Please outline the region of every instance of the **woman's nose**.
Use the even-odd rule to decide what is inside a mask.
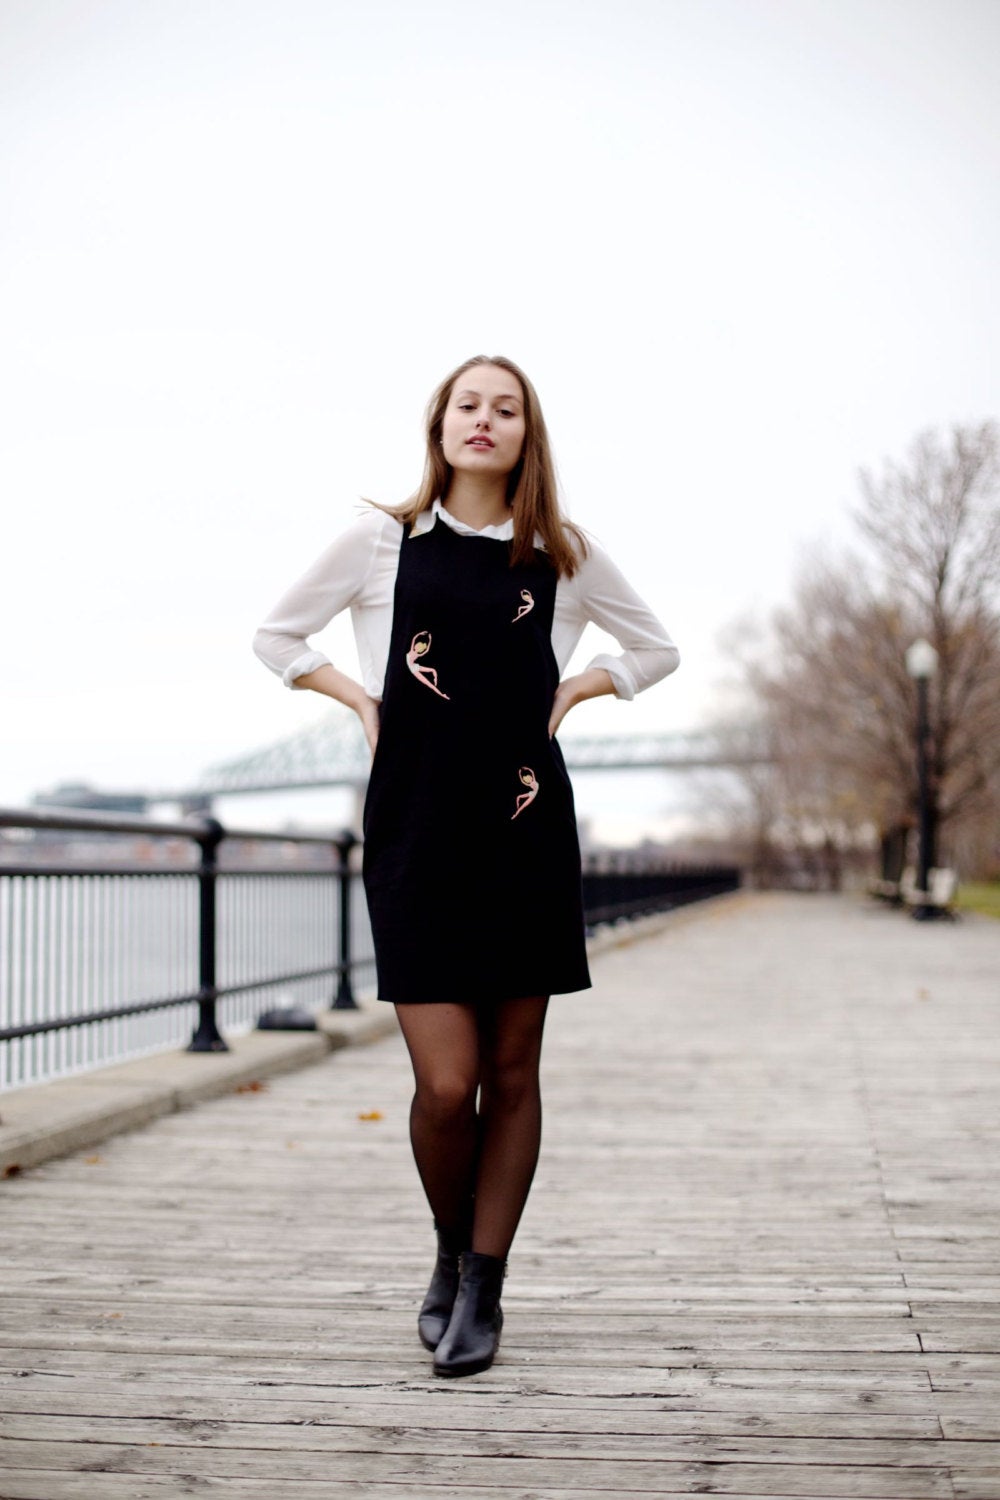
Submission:
[[[476,425],[488,427],[490,424],[488,414],[483,413],[478,415],[476,421]]]

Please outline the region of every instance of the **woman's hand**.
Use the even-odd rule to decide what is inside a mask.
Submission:
[[[362,684],[342,672],[330,663],[325,663],[308,673],[296,678],[296,687],[317,691],[342,703],[356,712],[361,720],[369,748],[373,758],[380,727],[380,703],[367,694]]]
[[[559,726],[569,709],[579,700],[574,696],[572,687],[573,679],[568,679],[559,683],[553,701],[548,727],[549,738],[555,734]]]
[[[380,729],[380,702],[365,695],[360,701],[355,704],[355,710],[361,720],[370,752],[373,758]]]
[[[614,692],[614,685],[609,673],[603,668],[594,667],[561,681],[554,696],[548,728],[550,738],[554,735],[569,709],[578,703],[592,697]]]

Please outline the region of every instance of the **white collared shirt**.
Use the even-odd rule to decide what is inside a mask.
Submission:
[[[372,507],[337,537],[302,576],[283,594],[253,637],[253,651],[289,688],[297,687],[297,679],[331,660],[311,647],[308,638],[349,607],[366,694],[381,701],[391,636],[395,581],[405,527],[393,516]],[[561,675],[589,621],[611,634],[623,649],[621,655],[598,654],[586,666],[607,669],[618,698],[630,699],[677,668],[680,654],[661,622],[637,594],[600,544],[587,532],[589,553],[572,579],[561,577],[557,581],[551,642]],[[439,517],[458,534],[507,540],[513,537],[513,517],[478,531],[453,516],[438,499],[417,517],[409,542],[414,545]],[[536,531],[535,546],[545,547]]]

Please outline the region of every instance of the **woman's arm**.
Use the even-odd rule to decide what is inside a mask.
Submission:
[[[335,539],[297,581],[281,596],[253,638],[252,647],[258,658],[290,688],[305,688],[313,684],[301,680],[323,665],[330,665],[329,658],[312,648],[307,637],[325,627],[334,616],[349,606],[362,591],[372,564],[385,513],[373,510],[358,519]]]
[[[378,731],[378,705],[358,682],[335,667],[325,655],[311,648],[308,637],[328,624],[335,615],[352,604],[363,591],[386,516],[382,511],[368,512],[338,536],[302,576],[280,598],[253,637],[253,649],[258,658],[291,689],[312,689],[343,703],[359,714],[372,752]]]
[[[680,653],[659,618],[639,595],[601,545],[588,535],[589,551],[573,579],[568,581],[569,606],[580,630],[589,620],[613,636],[623,649],[619,656],[601,653],[594,657],[583,671],[563,680],[556,691],[549,728],[551,734],[570,707],[588,698],[609,693],[627,700],[677,669]]]
[[[579,605],[586,619],[613,636],[623,649],[619,657],[601,653],[588,664],[588,668],[599,666],[607,669],[612,679],[616,696],[628,700],[676,670],[680,660],[680,653],[663,624],[645,600],[640,596],[602,546],[589,536],[590,551],[573,581],[577,586]]]

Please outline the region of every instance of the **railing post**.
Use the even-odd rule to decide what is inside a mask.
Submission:
[[[218,1029],[216,1020],[217,874],[217,849],[226,834],[223,826],[213,816],[204,820],[202,833],[197,835],[201,851],[199,878],[199,1017],[197,1027],[186,1050],[194,1052],[217,1052],[230,1050]]]
[[[353,991],[351,945],[351,886],[350,853],[358,841],[352,831],[346,829],[335,845],[338,854],[339,898],[339,978],[336,996],[332,1004],[332,1009],[359,1009]]]

